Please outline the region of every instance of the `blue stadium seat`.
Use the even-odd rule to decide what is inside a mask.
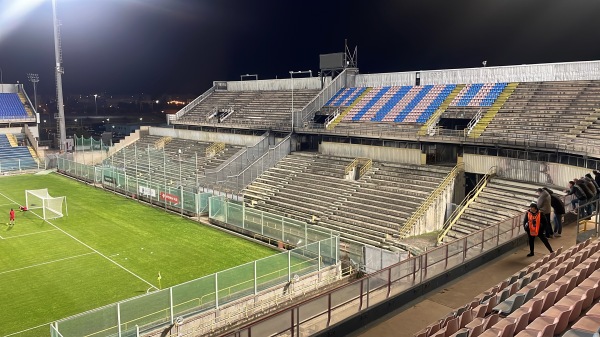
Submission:
[[[0,119],[12,119],[17,118],[28,117],[27,113],[22,103],[19,98],[18,94],[14,93],[0,93]]]

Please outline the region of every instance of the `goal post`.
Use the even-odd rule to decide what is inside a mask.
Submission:
[[[39,189],[37,190],[26,190],[25,193],[26,205],[29,210],[35,213],[41,211],[41,217],[46,220],[59,218],[68,215],[67,210],[66,196],[57,197],[53,197],[49,194],[47,189]],[[63,215],[63,207],[65,211]]]

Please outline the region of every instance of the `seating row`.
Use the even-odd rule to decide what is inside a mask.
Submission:
[[[579,336],[590,336],[600,328],[600,305],[591,306],[600,299],[600,241],[590,239],[563,252],[561,249],[534,262],[514,275],[476,297],[473,301],[452,312],[443,319],[430,325],[415,335],[417,337],[476,337],[480,336],[491,337],[547,337],[563,334],[571,324],[572,334]]]

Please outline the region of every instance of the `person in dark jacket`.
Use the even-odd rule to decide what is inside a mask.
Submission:
[[[599,197],[600,192],[600,188],[596,182],[591,176],[589,173],[587,174],[586,174],[584,178],[586,182],[586,186],[590,187],[589,186],[589,184],[593,185],[596,193],[595,194],[592,200],[593,202],[594,200],[593,206],[592,204],[594,210],[596,210],[596,204]]]
[[[555,237],[561,237],[562,233],[562,218],[565,213],[565,207],[564,203],[561,198],[553,194],[553,191],[546,187],[544,189],[550,194],[551,200],[551,205],[553,209],[554,213],[554,230],[553,232]]]
[[[579,180],[575,181],[576,185],[580,187],[584,192],[586,196],[586,201],[587,205],[585,206],[585,210],[587,214],[587,216],[591,216],[593,211],[591,202],[595,196],[595,193],[590,188],[588,184],[586,184],[586,181],[582,179],[577,179]],[[580,202],[580,206],[582,205]]]
[[[538,196],[537,203],[536,203],[539,210],[543,217],[545,217],[547,223],[550,223],[551,203],[551,198],[549,193],[542,188],[537,188],[536,192]],[[540,235],[544,235],[548,238],[552,238],[553,234],[551,226],[545,227],[545,232],[540,233]]]
[[[551,254],[553,250],[550,244],[544,234],[543,234],[546,226],[550,226],[545,217],[539,212],[537,204],[532,203],[529,209],[526,213],[524,218],[523,223],[524,228],[527,233],[529,242],[530,252],[527,256],[530,257],[534,255],[534,240],[537,235]]]
[[[575,197],[571,200],[572,210],[574,213],[577,208],[577,205],[581,205],[585,204],[587,200],[587,196],[581,188],[581,187],[576,184],[575,181],[569,181],[569,188],[567,191],[566,189],[567,195],[572,195]],[[584,209],[580,207],[579,212],[579,216],[583,218]]]
[[[593,171],[594,177],[594,178],[597,184],[600,186],[600,171],[595,170]]]

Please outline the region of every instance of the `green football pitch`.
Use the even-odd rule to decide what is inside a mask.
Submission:
[[[140,203],[75,181],[56,174],[42,175],[25,175],[0,178],[0,336],[48,336],[50,322],[115,302],[144,294],[150,288],[159,286],[157,276],[160,271],[162,288],[168,287],[275,254],[275,250]],[[18,212],[18,206],[25,203],[25,190],[47,188],[51,196],[67,196],[68,216],[45,222],[33,212]],[[16,209],[16,225],[8,226],[10,208]]]

